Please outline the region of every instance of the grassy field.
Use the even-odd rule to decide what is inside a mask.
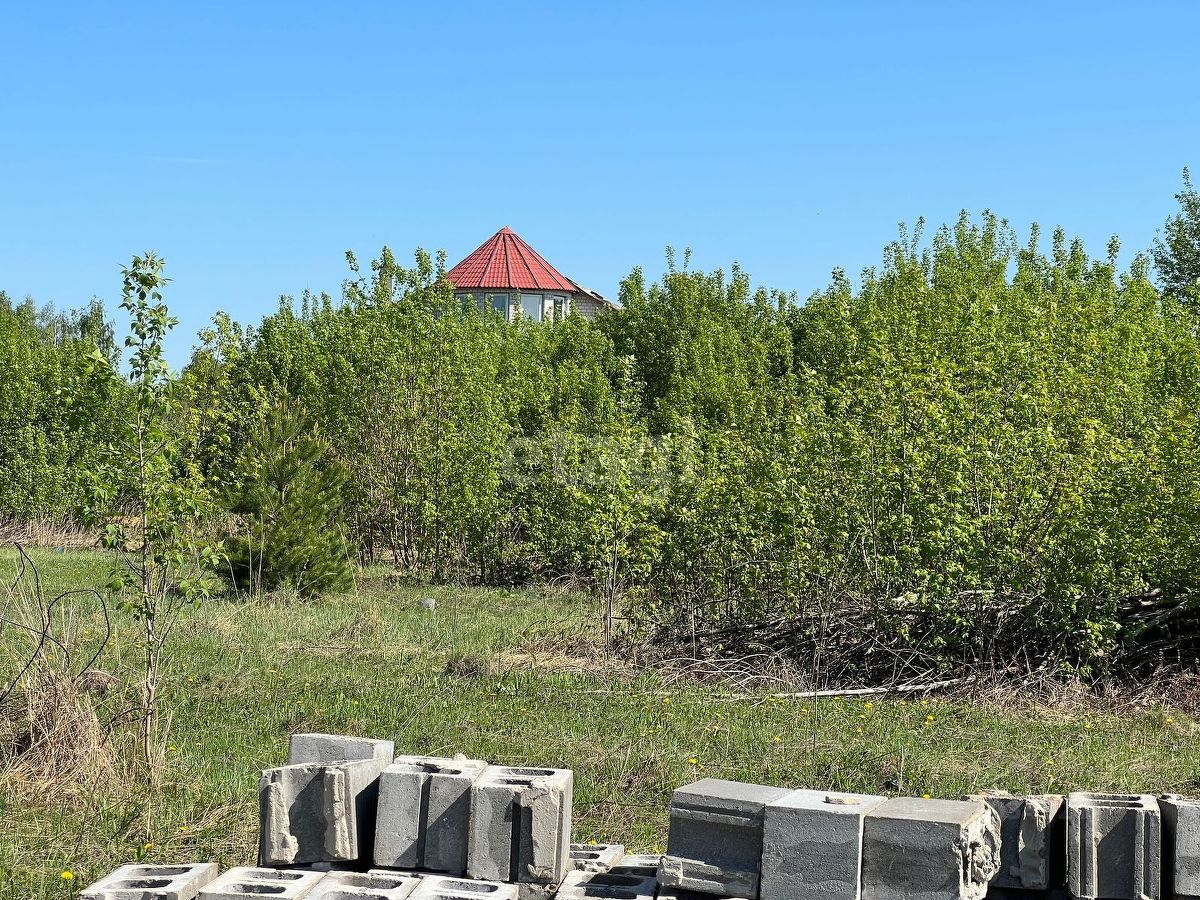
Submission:
[[[997,787],[1023,793],[1076,789],[1196,792],[1200,784],[1200,745],[1193,720],[1164,706],[1117,706],[1087,699],[1044,706],[964,697],[810,701],[731,691],[605,658],[600,640],[600,607],[584,597],[547,592],[405,586],[380,573],[367,573],[357,592],[316,603],[213,600],[188,611],[175,638],[164,706],[172,719],[165,777],[156,792],[115,779],[96,789],[33,782],[0,772],[0,897],[65,897],[123,861],[213,859],[224,866],[253,860],[257,823],[256,786],[261,769],[284,762],[290,732],[320,731],[394,738],[398,752],[443,755],[459,752],[492,761],[574,768],[576,777],[575,830],[578,839],[617,840],[642,851],[664,846],[668,799],[673,787],[706,775],[789,786],[952,797],[973,789]],[[49,591],[102,584],[109,562],[97,553],[38,551],[34,556]],[[118,616],[116,634],[98,665],[123,680],[102,702],[102,721],[128,707],[135,692],[134,622]],[[101,631],[97,610],[87,606],[73,628],[85,648]],[[10,581],[17,557],[0,550],[0,577]],[[436,610],[421,608],[422,597],[436,597]],[[0,630],[0,648],[17,636]]]

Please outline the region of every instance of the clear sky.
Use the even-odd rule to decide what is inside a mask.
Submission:
[[[416,246],[447,250],[451,265],[505,224],[514,228],[566,275],[610,296],[633,265],[661,274],[666,244],[693,247],[693,265],[709,270],[737,261],[761,284],[806,294],[825,285],[835,265],[852,273],[877,262],[900,222],[924,215],[933,225],[990,207],[1024,232],[1033,221],[1083,237],[1095,256],[1117,232],[1128,257],[1149,245],[1174,204],[1183,165],[1200,166],[1200,3],[665,3],[503,3],[3,3],[0,7],[0,290],[65,307],[119,296],[119,265],[150,249],[167,259],[170,305],[182,320],[169,352],[175,366],[185,363],[197,331],[222,308],[244,322],[274,311],[280,294],[341,290],[347,248],[365,262],[386,242],[405,260]]]

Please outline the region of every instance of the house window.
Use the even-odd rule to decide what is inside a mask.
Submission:
[[[553,306],[553,316],[555,321],[561,321],[566,317],[568,310],[567,296],[563,295],[552,295],[551,298]]]
[[[509,295],[505,293],[498,294],[487,294],[487,303],[490,308],[498,312],[507,320],[509,317]]]
[[[539,293],[523,293],[520,295],[521,305],[521,313],[522,317],[527,318],[533,321],[541,321],[543,317],[542,312],[543,295]]]

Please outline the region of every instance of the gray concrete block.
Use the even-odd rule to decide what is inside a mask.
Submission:
[[[626,854],[611,866],[609,871],[621,874],[647,875],[657,878],[657,873],[662,857],[658,854]]]
[[[964,800],[979,800],[986,803],[996,812],[1001,824],[1001,868],[991,883],[992,887],[1032,890],[1045,890],[1065,884],[1065,799],[1062,795],[1015,796],[1005,791],[989,790],[966,796]]]
[[[863,841],[862,900],[979,900],[985,896],[989,882],[1000,868],[1000,824],[997,814],[985,803],[978,801],[932,800],[911,798],[894,798],[872,808],[864,819]]]
[[[313,763],[290,765],[264,771],[260,781],[260,865],[271,866],[298,865],[325,862],[350,862],[370,859],[374,834],[379,768],[376,760],[361,760],[330,764]]]
[[[232,868],[200,890],[198,900],[266,900],[271,897],[280,900],[297,900],[308,895],[327,875],[320,872],[304,872],[245,866]]]
[[[79,896],[88,900],[192,900],[202,888],[218,876],[218,866],[214,863],[192,863],[176,865],[129,864],[120,867],[81,891]]]
[[[408,900],[478,900],[519,900],[519,889],[517,885],[485,880],[455,878],[441,875],[425,875]]]
[[[612,866],[625,857],[624,846],[617,844],[571,844],[569,855],[572,868],[577,871],[592,872],[599,872],[608,871]]]
[[[400,756],[380,776],[374,851],[374,861],[377,865],[413,869],[420,868],[460,876],[466,873],[470,802],[470,787],[487,766],[483,761],[454,758]]]
[[[654,900],[658,885],[655,877],[607,872],[595,872],[571,871],[564,879],[557,892],[557,900]]]
[[[308,900],[405,900],[414,890],[422,879],[414,875],[401,873],[382,873],[338,872],[327,875],[308,895]]]
[[[763,813],[766,805],[789,793],[788,789],[713,779],[704,779],[676,790],[672,798],[667,855],[659,862],[658,881],[665,886],[751,900],[758,896],[763,839]]]
[[[1162,829],[1163,852],[1161,862],[1163,881],[1163,894],[1166,900],[1187,900],[1191,898],[1200,898],[1200,801],[1171,794],[1159,798]]]
[[[393,741],[316,733],[301,733],[292,735],[289,742],[288,765],[307,764],[329,764],[349,761],[372,760],[380,771],[393,762],[395,748]]]
[[[467,874],[473,879],[540,884],[558,884],[570,869],[569,859],[573,774],[567,770],[488,766],[471,786]]]
[[[885,797],[809,790],[795,790],[766,805],[764,812],[760,896],[765,900],[806,900],[815,894],[826,900],[859,900],[862,851],[863,819],[868,811],[885,801]]]
[[[1075,898],[1114,900],[1157,900],[1161,893],[1161,815],[1157,801],[1148,795],[1075,792],[1068,795],[1067,808],[1068,891]]]

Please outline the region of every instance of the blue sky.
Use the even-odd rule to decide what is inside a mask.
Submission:
[[[993,209],[1024,232],[1033,220],[1082,237],[1097,256],[1113,232],[1122,236],[1125,260],[1148,245],[1174,205],[1183,165],[1200,166],[1200,66],[1194,53],[1200,4],[1188,3],[524,3],[7,4],[0,21],[0,290],[66,307],[119,296],[119,265],[152,248],[167,259],[170,304],[182,321],[169,350],[174,365],[185,363],[197,331],[220,309],[246,322],[274,311],[280,294],[341,290],[347,248],[366,261],[386,243],[405,259],[418,244],[458,260],[504,224],[512,226],[568,276],[609,295],[633,265],[661,274],[666,244],[693,248],[693,265],[709,270],[737,261],[761,284],[806,294],[825,285],[835,265],[854,273],[878,260],[900,221],[951,221],[960,209]]]

